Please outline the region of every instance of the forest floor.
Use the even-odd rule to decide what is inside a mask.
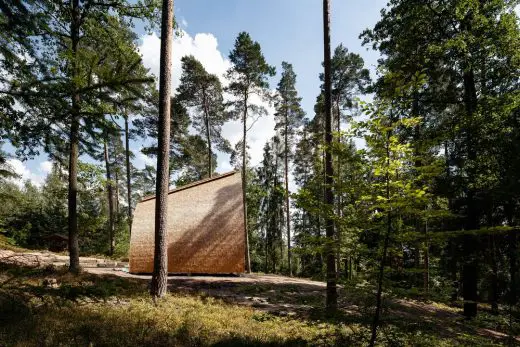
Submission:
[[[340,313],[333,319],[326,319],[323,310],[325,298],[325,283],[301,278],[257,274],[234,276],[168,276],[169,297],[157,306],[147,297],[150,276],[129,274],[122,269],[123,264],[104,259],[84,258],[82,264],[103,264],[86,267],[84,273],[78,276],[67,274],[65,266],[52,266],[65,258],[51,253],[23,252],[0,250],[0,318],[0,341],[0,345],[53,345],[57,344],[78,345],[131,345],[135,343],[158,345],[286,345],[365,345],[373,309],[373,292],[371,287],[345,286],[339,288]],[[494,316],[485,311],[473,322],[463,320],[460,309],[442,303],[421,301],[388,296],[383,313],[384,322],[379,339],[380,345],[411,346],[498,345],[517,344],[520,339],[510,337],[509,319],[506,314]],[[79,321],[75,323],[64,323],[73,317]],[[65,311],[69,318],[62,318]]]

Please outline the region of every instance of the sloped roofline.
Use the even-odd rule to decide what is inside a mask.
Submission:
[[[227,177],[231,176],[235,174],[239,173],[239,171],[231,171],[214,177],[208,178],[193,182],[189,184],[176,188],[172,189],[168,191],[168,195],[173,193],[176,192],[192,188],[200,185],[218,180]],[[139,202],[143,202],[155,199],[157,195],[150,195],[141,199]]]

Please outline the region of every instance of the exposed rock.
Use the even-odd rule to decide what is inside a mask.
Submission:
[[[51,288],[58,288],[59,286],[57,280],[54,278],[45,278],[42,283],[43,286]]]

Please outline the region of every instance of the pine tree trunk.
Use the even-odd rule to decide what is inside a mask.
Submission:
[[[70,136],[69,170],[68,187],[68,228],[69,238],[68,242],[69,252],[69,271],[75,273],[80,272],[79,255],[78,228],[77,219],[77,181],[79,153],[80,99],[80,95],[75,84],[75,79],[78,73],[76,63],[79,40],[79,35],[80,17],[79,0],[72,0],[72,14],[73,18],[71,24],[72,62],[72,76],[73,85]]]
[[[266,224],[265,229],[265,245],[264,243],[265,252],[264,269],[265,273],[268,273],[268,228]]]
[[[212,154],[211,137],[210,124],[209,113],[207,103],[207,98],[205,90],[203,90],[203,100],[205,117],[206,137],[208,148],[208,177],[211,178],[212,176],[213,171],[212,164]]]
[[[324,49],[324,63],[325,107],[325,144],[326,148],[325,157],[325,205],[332,211],[334,211],[334,197],[332,189],[334,175],[333,171],[331,147],[332,143],[332,124],[331,86],[331,59],[330,36],[330,0],[323,0]],[[326,235],[327,275],[326,310],[328,315],[331,316],[335,314],[337,310],[336,267],[334,249],[335,237],[333,219],[327,216],[325,221]]]
[[[280,209],[278,205],[278,200],[276,200],[276,228],[277,232],[278,242],[280,253],[280,261],[279,268],[281,273],[283,269],[283,253],[284,255],[283,248],[284,244],[283,243],[283,226],[281,222],[282,220],[280,214]],[[279,157],[276,148],[275,153],[275,171],[273,185],[276,189],[279,185],[278,177]],[[276,142],[274,142],[273,147],[277,146]]]
[[[292,276],[292,265],[291,242],[290,215],[289,192],[289,188],[288,175],[289,171],[288,162],[289,147],[288,140],[288,111],[286,105],[285,112],[285,149],[284,153],[285,157],[285,194],[286,216],[287,242],[288,252],[288,260],[289,276]]]
[[[247,137],[247,117],[248,109],[247,105],[248,99],[247,91],[244,96],[244,102],[243,125],[243,132],[242,155],[242,185],[243,201],[244,223],[245,240],[246,244],[245,250],[246,272],[251,273],[250,253],[249,246],[248,219],[247,216],[247,194],[246,196],[247,188],[247,155],[246,151],[247,147],[246,143]]]
[[[126,177],[127,197],[127,201],[128,207],[127,212],[128,218],[129,232],[131,236],[133,213],[132,213],[131,178],[130,156],[129,139],[129,128],[128,115],[125,114],[124,118],[125,122],[125,148],[126,170]]]
[[[426,242],[424,254],[423,258],[424,258],[423,282],[423,284],[424,290],[426,294],[429,294],[430,271],[429,266],[430,261],[429,256],[429,248],[430,246],[428,240]]]
[[[323,252],[319,251],[320,252],[316,252],[314,259],[315,266],[313,267],[319,269],[318,273],[321,277],[322,273],[324,260],[323,262]],[[321,231],[322,225],[320,216],[317,216],[316,225],[316,235],[315,235],[317,240],[321,240],[322,239],[322,235]]]
[[[171,98],[171,72],[173,32],[173,8],[174,4],[173,0],[163,0],[162,5],[161,41],[159,99],[158,149],[157,166],[156,195],[155,218],[155,236],[154,267],[151,285],[151,294],[154,299],[163,297],[167,289],[168,259],[167,259],[168,205],[169,171],[170,118]]]
[[[509,232],[508,238],[509,240],[509,266],[510,284],[509,303],[511,307],[517,304],[517,299],[516,277],[517,269],[517,241],[516,230]]]
[[[77,178],[78,172],[79,142],[79,121],[75,116],[72,121],[70,133],[69,173],[68,184],[68,220],[69,238],[68,242],[69,250],[69,272],[76,273],[80,272],[79,255],[78,228],[77,221]],[[73,102],[73,109],[75,108],[74,104],[79,101],[77,100],[80,96],[76,95]]]
[[[114,217],[115,223],[116,225],[119,221],[119,175],[119,171],[116,167],[115,174],[115,183],[114,202]]]
[[[353,260],[352,256],[349,256],[349,275],[348,279],[351,280],[353,279]]]
[[[493,314],[499,314],[498,299],[498,267],[496,254],[495,235],[490,235],[491,250],[492,254],[491,255],[491,267],[492,271],[491,276],[491,305]]]
[[[379,271],[378,276],[378,285],[376,297],[376,309],[372,326],[371,339],[369,345],[371,347],[375,345],[377,334],[377,329],[379,324],[382,305],[382,291],[384,272],[384,268],[386,261],[388,249],[390,233],[391,231],[391,222],[392,222],[390,213],[388,213],[387,220],[387,231],[385,237],[383,248],[383,254],[380,263]]]
[[[414,254],[414,269],[416,270],[420,269],[421,264],[420,263],[420,242],[417,242],[416,246],[415,246],[413,254]],[[415,285],[419,285],[420,278],[418,274],[414,274],[413,277],[415,283],[413,284]],[[418,220],[415,220],[415,224],[416,224],[418,224]],[[416,231],[418,231],[417,229],[418,229],[417,225],[416,225]]]
[[[374,347],[376,341],[377,333],[377,329],[379,324],[382,305],[382,292],[384,272],[384,268],[386,261],[389,244],[391,229],[392,231],[392,212],[389,208],[386,212],[387,216],[387,227],[384,241],[383,250],[383,254],[380,261],[380,265],[379,269],[376,299],[376,309],[372,326],[371,337],[369,345],[370,347]],[[386,198],[388,202],[390,198],[390,179],[389,172],[387,171],[385,179],[386,183]],[[386,149],[387,161],[387,170],[391,170],[390,169],[390,155],[389,142]],[[390,133],[388,136],[388,142],[390,139]]]
[[[342,204],[342,200],[341,185],[342,181],[341,174],[341,160],[339,152],[337,155],[337,162],[336,185],[339,191],[336,195],[337,199],[336,204],[336,213],[338,218],[341,218]],[[336,270],[338,275],[341,274],[341,230],[340,226],[338,222],[336,222],[335,235],[336,233]],[[337,139],[338,144],[342,143],[341,142],[341,137],[339,134],[341,130],[340,108],[339,104],[339,100],[336,100],[337,124],[337,130],[338,134]]]
[[[475,195],[477,191],[471,186],[475,183],[476,177],[476,173],[472,164],[476,164],[476,149],[477,143],[475,133],[474,114],[477,110],[478,102],[476,87],[473,68],[471,66],[470,57],[466,55],[461,63],[463,81],[463,97],[465,113],[469,124],[465,124],[467,156],[467,160],[470,164],[469,169],[466,165],[468,190],[466,194],[466,202],[467,206],[466,217],[464,228],[467,230],[475,230],[479,228],[477,204]],[[463,236],[463,243],[464,263],[462,273],[464,305],[464,315],[467,319],[471,319],[477,315],[477,301],[478,297],[477,288],[478,279],[476,253],[477,241],[475,236],[467,234]],[[472,26],[473,12],[470,10],[460,24],[460,29],[462,33],[471,32]]]
[[[114,200],[110,166],[109,161],[109,156],[108,152],[106,135],[105,134],[104,147],[104,157],[106,169],[107,188],[107,192],[109,216],[108,215],[109,223],[109,255],[113,255],[114,249],[114,208],[113,204]]]
[[[477,241],[475,236],[466,234],[463,238],[464,252],[463,281],[464,311],[464,316],[469,319],[477,316],[477,301],[478,297],[477,290],[477,279],[478,275],[477,271],[476,254]],[[464,71],[463,79],[464,81],[464,97],[466,113],[470,120],[469,126],[467,130],[467,138],[468,160],[474,164],[476,160],[476,148],[475,137],[473,133],[474,126],[473,123],[473,116],[477,106],[477,97],[473,70]],[[475,197],[476,194],[475,189],[470,187],[468,190],[466,199],[467,207],[466,230],[475,230],[479,227],[478,218],[477,203]],[[468,179],[470,184],[474,183],[476,174],[472,168],[468,174]]]
[[[448,267],[451,281],[452,285],[452,291],[450,300],[454,303],[457,301],[459,293],[459,287],[458,280],[457,276],[458,270],[457,240],[448,240],[449,254],[449,263]],[[444,141],[444,148],[446,161],[445,162],[446,177],[448,182],[451,182],[450,158],[448,140]],[[447,192],[448,207],[448,211],[452,211],[453,206],[452,201],[452,194],[451,190]],[[450,230],[449,227],[444,226],[444,230]]]

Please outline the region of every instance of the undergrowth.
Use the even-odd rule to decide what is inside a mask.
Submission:
[[[148,297],[147,282],[113,276],[98,276],[84,273],[77,276],[68,275],[65,269],[30,269],[4,266],[0,271],[0,346],[206,346],[366,346],[369,335],[369,324],[343,320],[307,319],[292,317],[281,317],[247,307],[225,303],[212,297],[171,293],[156,304]],[[378,340],[379,346],[446,346],[467,345],[494,346],[494,341],[469,334],[460,334],[459,338],[441,337],[435,330],[423,328],[421,324],[409,325],[386,323],[379,332]]]

